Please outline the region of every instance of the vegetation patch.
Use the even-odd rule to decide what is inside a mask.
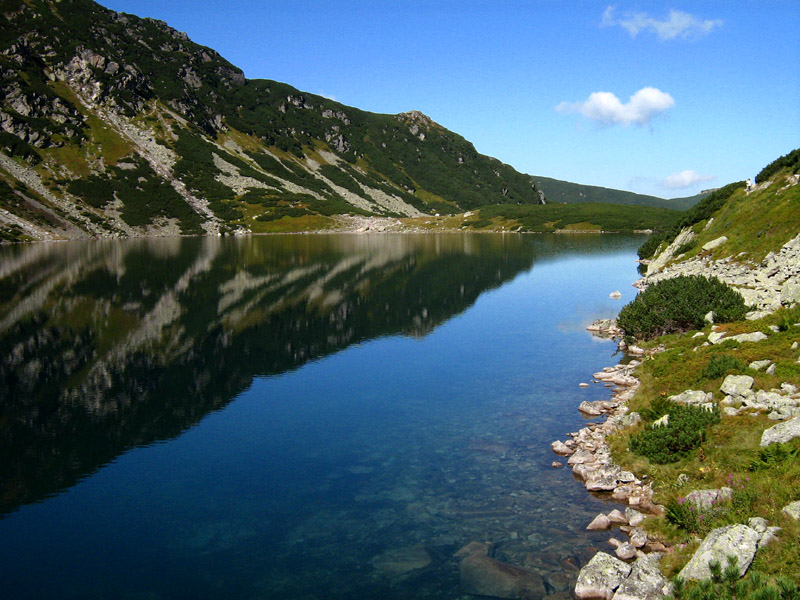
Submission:
[[[720,416],[718,406],[709,410],[699,407],[690,406],[669,402],[670,406],[664,408],[669,411],[663,415],[668,421],[664,424],[652,424],[631,437],[630,444],[631,451],[646,457],[653,463],[660,464],[675,462],[702,444],[706,438],[706,430],[708,426],[719,422]]]
[[[713,311],[715,321],[722,323],[742,319],[747,311],[743,298],[738,292],[717,279],[698,275],[694,276],[681,276],[661,281],[650,286],[622,309],[617,320],[619,326],[629,337],[649,339],[669,333],[683,332],[693,329],[701,329],[705,323],[705,315]]]

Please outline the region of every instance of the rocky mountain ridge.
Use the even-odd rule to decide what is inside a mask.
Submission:
[[[549,188],[493,158],[479,154],[471,143],[417,111],[391,115],[372,114],[274,81],[249,79],[212,49],[196,44],[164,22],[111,11],[89,0],[12,0],[3,3],[0,54],[0,236],[5,241],[198,233],[214,234],[280,230],[275,223],[291,220],[293,231],[328,227],[332,215],[347,214],[398,217],[459,213],[492,204],[540,204]],[[558,201],[611,201],[656,205],[665,201],[625,192],[592,188],[559,182]]]

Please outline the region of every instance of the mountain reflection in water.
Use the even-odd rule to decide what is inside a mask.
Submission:
[[[0,264],[0,475],[1,486],[0,515],[49,496],[76,483],[129,448],[171,438],[199,422],[205,415],[226,405],[257,377],[276,375],[365,340],[388,335],[423,336],[438,325],[469,307],[483,291],[501,285],[549,254],[548,244],[517,236],[469,235],[410,236],[332,236],[254,237],[241,239],[187,238],[37,245],[2,249]]]

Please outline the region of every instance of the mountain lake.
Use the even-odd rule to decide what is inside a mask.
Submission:
[[[0,246],[0,590],[6,599],[194,599],[356,600],[473,599],[460,586],[458,549],[471,542],[490,542],[494,558],[540,574],[545,595],[569,599],[579,567],[598,549],[609,550],[607,532],[584,531],[593,516],[618,504],[587,493],[568,468],[554,469],[550,443],[583,426],[577,404],[611,396],[602,383],[579,388],[593,373],[620,360],[614,342],[593,337],[584,328],[594,319],[612,317],[635,296],[636,254],[642,235],[447,234],[285,235],[232,238],[198,237]]]

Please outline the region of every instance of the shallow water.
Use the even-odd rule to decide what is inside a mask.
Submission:
[[[609,397],[605,387],[578,388],[595,371],[616,361],[614,343],[593,338],[583,328],[594,319],[611,316],[634,296],[635,252],[642,236],[447,235],[283,236],[234,239],[202,238],[51,244],[0,249],[0,512],[0,588],[8,598],[173,598],[364,599],[463,598],[455,552],[471,540],[493,542],[495,558],[541,573],[550,593],[570,590],[580,565],[607,536],[583,530],[608,501],[590,496],[566,469],[553,469],[549,442],[581,427],[577,403]],[[619,302],[608,298],[617,288],[624,294]]]

